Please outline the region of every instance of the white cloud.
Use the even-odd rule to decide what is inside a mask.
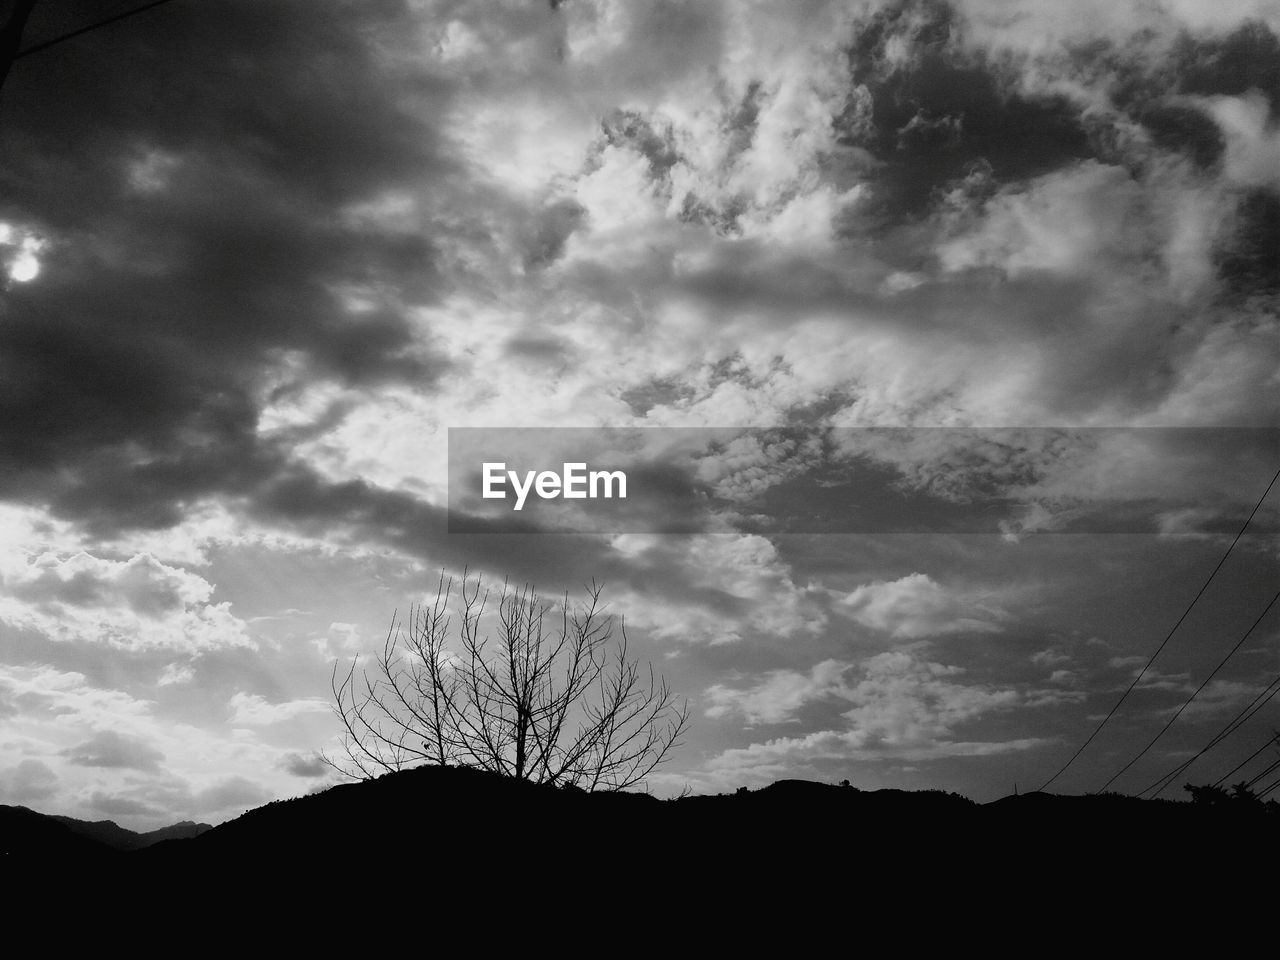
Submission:
[[[284,722],[309,714],[328,713],[331,707],[328,701],[317,698],[307,698],[291,700],[273,704],[260,696],[239,692],[231,697],[229,704],[231,711],[230,721],[234,724],[255,726],[268,725]]]
[[[1217,678],[1209,682],[1196,698],[1182,710],[1181,716],[1192,719],[1198,716],[1214,715],[1252,701],[1265,690],[1263,685],[1255,683]],[[1163,713],[1173,713],[1179,709],[1179,704],[1165,709]]]
[[[1108,666],[1119,669],[1120,668],[1138,666],[1145,663],[1148,658],[1138,655],[1133,656],[1113,657],[1108,661]]]
[[[1275,422],[1277,395],[1280,391],[1280,328],[1264,317],[1237,316],[1217,317],[1218,324],[1206,331],[1183,358],[1174,375],[1175,381],[1167,395],[1147,419],[1151,424],[1184,426],[1199,425],[1212,426],[1224,424],[1269,426]]]
[[[730,500],[750,500],[758,497],[774,485],[801,474],[812,467],[821,453],[821,439],[817,434],[801,438],[787,437],[772,438],[755,433],[738,436],[721,445],[720,451],[699,457],[696,462],[696,476],[713,487],[717,496]]]
[[[756,784],[786,776],[813,775],[813,764],[823,761],[867,761],[883,759],[932,760],[948,757],[986,756],[1032,749],[1047,741],[1034,737],[987,741],[957,738],[958,731],[994,713],[1046,706],[1080,699],[1074,692],[1026,690],[967,681],[962,668],[925,660],[908,651],[890,651],[873,656],[858,666],[828,660],[815,666],[808,675],[793,671],[775,671],[744,691],[718,686],[712,696],[717,717],[734,710],[762,722],[780,722],[805,703],[829,697],[852,705],[842,715],[847,725],[725,750],[712,759],[696,775],[715,788],[744,783]]]
[[[611,591],[611,605],[630,625],[647,631],[657,639],[687,643],[726,643],[740,641],[745,635],[785,638],[820,632],[827,618],[807,589],[794,583],[788,565],[781,559],[774,544],[764,536],[724,534],[674,538],[619,538],[617,548],[636,563],[636,579],[643,579],[642,569],[660,567],[668,577],[675,570],[680,589],[670,589],[661,601],[628,585]]]
[[[858,586],[841,600],[836,609],[860,624],[898,639],[914,639],[958,633],[999,633],[1011,615],[999,605],[993,595],[979,591],[944,587],[925,574],[915,573],[893,581],[876,581]]]
[[[1047,667],[1052,667],[1064,663],[1070,662],[1071,657],[1061,650],[1056,648],[1051,647],[1034,653],[1030,658],[1031,662],[1037,665]]]
[[[748,726],[794,721],[794,713],[810,702],[838,695],[849,695],[842,679],[850,664],[835,660],[826,660],[816,665],[807,673],[791,670],[779,670],[768,672],[760,682],[746,689],[737,689],[719,683],[708,688],[703,694],[712,705],[705,710],[707,717],[718,718],[739,714]]]
[[[344,622],[331,622],[325,638],[314,641],[317,648],[326,656],[336,656],[349,655],[359,651],[363,642],[360,630],[356,624]]]
[[[587,212],[589,232],[577,241],[582,247],[581,255],[597,256],[601,251],[599,244],[607,244],[606,250],[614,256],[624,255],[630,250],[625,245],[620,249],[613,245],[625,243],[622,237],[645,233],[648,220],[662,217],[662,211],[654,195],[654,185],[649,172],[649,161],[640,153],[634,150],[608,146],[602,151],[597,169],[577,180],[573,196]]]
[[[1183,693],[1192,693],[1195,689],[1195,685],[1191,683],[1190,674],[1186,672],[1174,673],[1165,673],[1157,669],[1147,669],[1144,674],[1141,668],[1136,666],[1130,673],[1136,678],[1140,673],[1142,678],[1135,689],[1140,690],[1153,690]]]
[[[0,689],[7,691],[7,701],[21,705],[20,719],[13,723],[34,717],[47,720],[60,730],[121,728],[122,723],[132,730],[138,729],[151,712],[152,702],[136,698],[123,691],[99,687],[90,683],[84,674],[73,671],[63,671],[47,666],[0,665]]]
[[[856,705],[844,715],[851,722],[850,743],[859,747],[876,745],[894,749],[936,746],[951,736],[954,727],[991,711],[1010,708],[1018,704],[1020,697],[1016,691],[959,682],[963,669],[931,662],[922,662],[903,650],[878,654],[865,664],[865,678],[851,689],[850,700]]]
[[[956,6],[965,16],[970,38],[977,42],[1026,54],[1046,55],[1059,52],[1065,42],[1076,43],[1089,39],[1140,40],[1142,45],[1132,56],[1150,55],[1151,48],[1165,49],[1185,30],[1218,33],[1236,29],[1242,21],[1253,17],[1276,24],[1277,16],[1273,0],[1230,0],[1209,4],[1196,0],[1164,0],[1160,3],[1116,3],[1111,0],[1077,0],[1067,5],[1049,0],[956,0]]]
[[[240,722],[265,727],[261,739],[256,729],[241,728],[230,733],[221,722],[198,726],[167,715],[161,703],[93,684],[84,674],[47,667],[0,666],[0,705],[5,713],[6,736],[0,740],[0,783],[16,784],[17,790],[0,788],[5,802],[29,802],[39,811],[95,819],[107,815],[134,829],[153,829],[181,819],[219,819],[274,797],[291,795],[297,783],[281,756],[327,734],[328,726],[320,716],[321,701],[295,700],[273,705],[258,697],[242,696],[232,704]],[[269,725],[292,718],[317,720],[296,738],[285,738],[286,731]]]
[[[1122,166],[1109,166],[1090,160],[1067,170],[1049,174],[1029,184],[1001,194],[990,201],[976,231],[944,242],[938,250],[943,267],[950,271],[995,266],[1012,277],[1035,271],[1069,274],[1090,270],[1100,263],[1129,258],[1146,247],[1141,222],[1135,215],[1145,193]]]
[[[136,650],[163,646],[193,651],[228,646],[252,646],[246,624],[232,613],[228,602],[212,603],[213,585],[199,576],[141,553],[126,561],[104,559],[81,551],[67,558],[51,552],[33,556],[8,553],[0,570],[0,619],[16,627],[34,630],[54,640],[89,642]]]
[[[166,665],[156,683],[161,687],[192,682],[195,676],[194,668],[190,664],[176,662]]]

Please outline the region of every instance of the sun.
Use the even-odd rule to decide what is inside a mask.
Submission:
[[[20,232],[7,223],[0,223],[0,246],[14,246],[18,248],[6,265],[5,269],[11,281],[25,283],[37,278],[40,271],[40,263],[36,255],[44,245],[39,238],[29,234],[22,236],[19,241],[15,235]]]
[[[9,264],[8,271],[10,279],[16,282],[29,282],[38,276],[40,269],[39,262],[33,254],[23,251]]]

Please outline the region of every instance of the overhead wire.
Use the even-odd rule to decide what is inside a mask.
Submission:
[[[1158,778],[1137,794],[1141,797],[1154,790],[1152,797],[1157,796],[1201,757],[1239,729],[1280,692],[1280,674],[1272,682],[1255,696],[1254,700],[1244,707],[1195,754]],[[1266,747],[1265,743],[1261,748],[1239,765],[1217,781],[1216,786],[1258,755]]]
[[[1137,686],[1208,588],[1235,548],[1280,476],[1279,468],[1267,486],[1230,544],[1196,594],[1122,695],[1081,745],[1055,773],[1038,788],[1043,791],[1068,769],[1098,735]]]
[[[1238,764],[1225,774],[1220,777],[1214,782],[1213,786],[1220,786],[1241,769],[1246,766],[1269,746],[1276,742],[1279,737],[1274,736],[1267,741],[1245,760]]]
[[[1179,707],[1165,724],[1148,743],[1103,785],[1100,791],[1105,791],[1109,786],[1150,750],[1153,745],[1168,731],[1185,710],[1205,688],[1219,671],[1242,646],[1280,598],[1280,591],[1277,591],[1254,622],[1231,649],[1205,678],[1200,685]]]
[[[18,51],[13,57],[15,61],[105,26],[133,16],[169,2],[171,0],[153,0],[150,2],[104,19]]]
[[[1280,768],[1280,758],[1270,764],[1248,781],[1244,781],[1245,787],[1251,789],[1259,782],[1268,777],[1275,771]]]

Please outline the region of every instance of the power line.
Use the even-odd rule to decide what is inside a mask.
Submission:
[[[1274,761],[1245,783],[1246,788],[1252,788],[1259,782],[1271,774],[1280,767],[1280,759]]]
[[[16,0],[7,19],[0,28],[0,86],[4,82],[15,59],[27,21],[38,0]]]
[[[110,17],[19,51],[14,55],[13,60],[17,60],[30,55],[44,50],[68,40],[159,6],[171,0],[153,0],[151,2]]]
[[[1240,648],[1280,598],[1280,591],[1276,592],[1262,612],[1240,639],[1219,662],[1194,692],[1182,703],[1174,714],[1153,738],[1131,759],[1104,784],[1101,790],[1105,791],[1109,786],[1143,756],[1156,743],[1203,690],[1218,672]]]
[[[1112,718],[1129,695],[1133,691],[1205,592],[1232,552],[1280,476],[1280,469],[1278,469],[1224,554],[1190,603],[1150,657],[1132,682],[1108,713],[1076,751],[1039,789],[1043,791],[1059,777],[1083,752]]]
[[[1142,796],[1153,790],[1152,799],[1156,797],[1203,755],[1240,729],[1280,691],[1280,674],[1247,705],[1207,742],[1197,753],[1156,780],[1137,795]],[[1216,787],[1264,750],[1271,740],[1269,740],[1245,761],[1234,768],[1216,782]]]
[[[1256,795],[1259,800],[1264,800],[1268,795],[1279,787],[1280,787],[1280,778],[1277,779],[1257,793]]]
[[[1259,756],[1261,753],[1274,744],[1277,738],[1274,736],[1265,742],[1252,754],[1245,760],[1238,764],[1230,771],[1215,781],[1214,786],[1220,786],[1232,776]]]
[[[1253,754],[1249,758],[1215,781],[1214,786],[1220,786],[1235,773],[1250,762],[1269,746],[1280,742],[1280,733],[1272,735],[1272,738],[1267,741]]]

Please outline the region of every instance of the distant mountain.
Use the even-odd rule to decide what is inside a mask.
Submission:
[[[124,828],[110,820],[86,821],[66,816],[42,814],[25,807],[0,805],[0,854],[8,856],[29,855],[71,857],[85,856],[98,857],[110,852],[139,850],[167,840],[193,838],[211,829],[212,825],[185,821],[152,831],[138,832]]]
[[[213,828],[210,824],[183,821],[155,830],[141,833],[124,828],[109,820],[90,822],[63,816],[55,816],[51,818],[65,825],[74,833],[97,841],[113,849],[123,851],[138,850],[166,840],[193,838]]]

